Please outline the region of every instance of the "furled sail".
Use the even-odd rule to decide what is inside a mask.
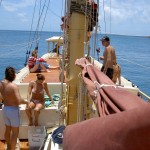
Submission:
[[[86,86],[91,97],[95,103],[97,107],[98,111],[100,117],[103,116],[127,110],[132,109],[141,105],[146,102],[141,99],[136,95],[122,88],[117,86],[102,72],[96,67],[94,67],[86,58],[76,59],[76,65],[80,66],[82,69],[82,77]]]
[[[95,103],[97,107],[98,111],[100,117],[93,118],[89,120],[83,121],[82,122],[67,126],[65,130],[64,135],[63,149],[66,150],[76,150],[74,149],[83,150],[92,150],[90,149],[99,150],[131,150],[135,149],[140,150],[150,149],[150,120],[148,119],[150,116],[150,104],[144,101],[134,94],[122,88],[117,87],[105,74],[95,67],[84,58],[76,60],[76,64],[82,68],[82,76],[87,88],[91,98],[92,98]]]

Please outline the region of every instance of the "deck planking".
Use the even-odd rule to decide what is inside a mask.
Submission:
[[[59,77],[60,73],[60,69],[58,68],[49,68],[51,69],[47,69],[51,72],[47,72],[43,71],[37,73],[42,73],[45,77],[45,81],[48,83],[60,83]],[[47,65],[48,64],[52,67],[56,67],[56,66],[58,67],[59,65],[60,56],[59,58],[57,57],[54,58],[49,58],[45,61],[47,61]],[[29,83],[31,81],[36,80],[36,76],[37,72],[35,73],[29,73],[22,81],[22,83]]]
[[[28,140],[20,140],[20,150],[29,150]],[[5,140],[0,140],[0,150],[5,150]]]

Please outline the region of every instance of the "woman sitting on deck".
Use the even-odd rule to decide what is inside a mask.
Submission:
[[[47,83],[45,82],[45,78],[43,74],[37,74],[37,80],[35,81],[31,81],[29,84],[28,91],[27,100],[30,101],[29,106],[30,107],[26,108],[26,112],[29,120],[29,126],[33,125],[32,113],[32,109],[34,109],[34,114],[35,118],[34,123],[35,126],[38,126],[38,119],[40,112],[40,110],[44,108],[45,107],[44,94],[44,90],[52,102],[53,104],[54,102],[48,89]]]
[[[30,58],[29,56],[28,63],[29,71],[32,73],[41,71],[41,69],[42,69],[47,72],[49,72],[44,65],[44,64],[41,63],[43,62],[36,62],[37,58],[37,55],[35,51],[32,51],[32,54]]]
[[[32,51],[32,55],[29,57],[28,61],[28,65],[30,73],[41,72],[42,71],[49,72],[51,71],[47,69],[59,69],[59,66],[51,66],[48,64],[46,62],[43,58],[37,58],[37,53],[34,49],[34,51]]]

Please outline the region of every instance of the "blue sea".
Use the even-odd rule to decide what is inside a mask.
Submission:
[[[122,75],[129,80],[130,80],[135,84],[144,92],[148,95],[150,95],[150,38],[138,36],[133,36],[113,35],[109,35],[111,41],[111,45],[115,48],[118,62],[121,66],[122,70]],[[35,33],[34,32],[24,31],[16,31],[4,30],[0,30],[0,79],[1,81],[4,77],[4,72],[6,67],[8,66],[12,66],[18,71],[23,67],[26,61],[26,55],[27,51],[28,51],[35,48],[36,44],[35,39],[31,37],[35,37]],[[48,48],[45,39],[55,35],[60,35],[63,33],[55,32],[40,32],[37,36],[41,39],[38,41],[39,49],[39,56],[41,56],[46,52]],[[97,46],[96,48],[100,47],[101,51],[100,54],[94,53],[94,57],[97,59],[99,54],[99,56],[103,54],[104,47],[102,46],[100,41],[98,40],[97,39]],[[100,39],[103,35],[98,35],[98,39]],[[34,41],[30,46],[29,41]]]

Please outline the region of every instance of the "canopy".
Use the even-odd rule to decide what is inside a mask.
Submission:
[[[54,36],[45,40],[49,43],[51,42],[55,43],[59,43],[58,44],[60,47],[63,43],[63,38],[59,36]]]

